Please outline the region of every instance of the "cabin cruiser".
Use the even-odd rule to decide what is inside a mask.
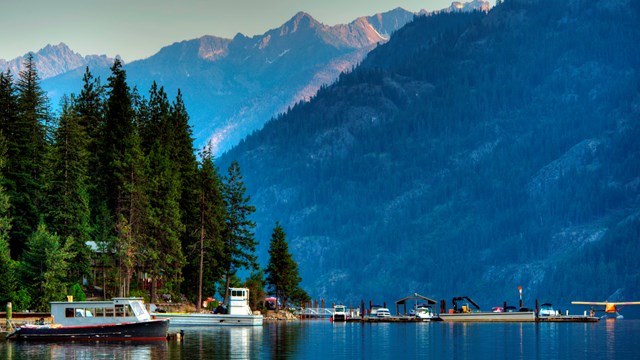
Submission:
[[[140,340],[146,341],[153,340],[166,340],[169,323],[166,319],[157,320],[153,319],[145,307],[142,298],[115,298],[110,301],[83,301],[51,302],[51,315],[54,320],[53,324],[31,325],[23,325],[6,337],[10,339],[21,340],[80,340],[125,341]]]

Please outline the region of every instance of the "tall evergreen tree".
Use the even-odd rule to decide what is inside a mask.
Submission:
[[[24,63],[24,70],[20,72],[16,87],[17,114],[12,111],[12,98],[11,89],[7,84],[3,84],[3,102],[8,106],[3,110],[10,116],[3,121],[6,122],[8,146],[7,148],[8,160],[6,175],[7,179],[7,190],[10,197],[13,225],[10,234],[10,247],[12,251],[12,256],[16,257],[20,255],[30,234],[34,231],[41,215],[40,210],[42,195],[44,160],[47,149],[47,127],[49,122],[48,101],[44,92],[41,88],[33,54],[29,54]],[[16,114],[14,121],[10,119]]]
[[[245,195],[246,189],[243,181],[238,162],[235,161],[229,166],[223,189],[223,194],[225,202],[226,214],[224,238],[225,243],[224,245],[223,260],[226,269],[225,278],[225,293],[224,302],[227,302],[229,288],[231,277],[235,274],[238,269],[245,268],[257,269],[256,257],[254,253],[257,242],[254,237],[253,228],[255,228],[255,223],[250,218],[251,214],[255,211],[255,207],[249,204],[250,197]]]
[[[221,183],[215,167],[211,153],[207,150],[203,150],[201,164],[197,177],[198,190],[197,194],[199,214],[198,213],[199,222],[197,242],[193,243],[188,247],[190,256],[192,260],[189,267],[197,270],[191,272],[192,279],[198,281],[188,281],[188,283],[197,284],[197,289],[189,289],[197,293],[197,309],[199,310],[202,303],[202,297],[203,291],[208,294],[213,294],[215,290],[215,284],[222,276],[225,270],[224,266],[220,260],[220,256],[223,252],[222,234],[224,229],[225,211],[221,190]]]
[[[74,110],[70,101],[63,103],[62,114],[54,136],[54,142],[50,164],[50,171],[47,191],[48,195],[47,204],[47,219],[52,231],[62,238],[68,238],[71,242],[72,260],[70,268],[70,281],[81,282],[83,276],[89,275],[90,267],[90,251],[86,244],[90,239],[90,217],[88,179],[88,163],[89,153],[87,149],[88,138],[85,130],[81,123],[81,118]]]
[[[8,240],[9,230],[11,226],[11,220],[8,215],[9,205],[9,198],[3,186],[0,184],[0,279],[2,279],[2,286],[0,286],[0,304],[4,304],[10,301],[14,301],[17,288],[16,263],[11,259]],[[0,180],[4,179],[2,172],[5,166],[6,160],[6,142],[0,130]]]
[[[115,225],[115,234],[116,243],[114,249],[118,255],[119,283],[118,295],[125,296],[129,293],[130,282],[137,256],[141,254],[140,248],[143,242],[141,238],[146,206],[146,199],[143,186],[144,157],[141,149],[140,138],[134,123],[134,110],[132,106],[132,96],[126,81],[126,74],[119,59],[116,59],[111,69],[112,73],[108,80],[108,98],[106,102],[106,113],[102,144],[105,148],[103,163],[107,204],[112,214]]]
[[[265,272],[267,273],[266,282],[270,289],[274,292],[276,297],[281,300],[284,305],[288,300],[300,292],[299,287],[301,280],[298,270],[298,266],[289,251],[285,233],[280,224],[277,221],[271,237],[269,252],[270,259]]]
[[[181,270],[185,262],[180,241],[180,236],[184,230],[179,204],[181,189],[179,166],[175,166],[174,151],[175,135],[170,118],[170,105],[163,88],[158,88],[154,81],[149,92],[149,99],[144,105],[139,118],[139,126],[143,148],[146,152],[146,190],[148,201],[145,232],[146,242],[151,245],[149,250],[145,254],[147,258],[146,272],[155,279],[162,277],[165,292],[174,293],[178,292],[182,275]],[[151,298],[154,299],[156,295],[156,281],[152,281]]]
[[[181,188],[179,205],[183,223],[187,231],[182,232],[181,241],[185,255],[190,251],[189,247],[200,242],[201,228],[201,213],[202,207],[199,203],[203,189],[201,179],[202,171],[214,170],[216,181],[216,192],[220,194],[220,182],[216,169],[206,169],[204,157],[200,169],[196,158],[193,143],[192,130],[189,124],[189,116],[179,89],[178,93],[170,108],[170,120],[173,134],[172,157],[179,173]],[[215,290],[215,283],[218,279],[218,266],[205,258],[204,262],[207,266],[203,281],[203,291],[211,295]],[[184,271],[185,279],[196,279],[199,275],[199,264],[186,264]],[[183,292],[195,294],[198,293],[193,285],[199,282],[184,281]],[[208,160],[212,160],[210,155]],[[208,250],[208,254],[213,253]]]

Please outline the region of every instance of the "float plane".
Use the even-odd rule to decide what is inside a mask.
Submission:
[[[588,305],[592,306],[592,312],[598,311],[602,311],[606,314],[602,316],[607,317],[607,314],[611,314],[615,313],[617,319],[623,319],[624,317],[618,312],[623,306],[632,305],[640,305],[640,302],[610,302],[606,301],[602,302],[597,302],[575,301],[570,302],[575,305]],[[604,309],[593,309],[594,306],[604,306]]]

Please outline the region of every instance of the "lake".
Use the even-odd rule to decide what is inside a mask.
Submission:
[[[75,360],[106,359],[142,360],[149,359],[262,359],[281,358],[304,359],[469,359],[640,359],[640,351],[636,344],[640,335],[640,320],[616,320],[611,319],[593,323],[393,323],[377,324],[339,323],[333,324],[328,321],[274,322],[257,327],[186,328],[183,342],[174,341],[138,344],[72,343],[22,343],[8,342],[0,343],[0,359],[71,359]],[[178,331],[171,327],[170,332]]]

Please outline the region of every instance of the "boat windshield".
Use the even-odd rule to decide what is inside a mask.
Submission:
[[[144,315],[145,311],[145,310],[142,305],[139,301],[135,301],[130,304],[134,313],[136,317],[143,315]]]

